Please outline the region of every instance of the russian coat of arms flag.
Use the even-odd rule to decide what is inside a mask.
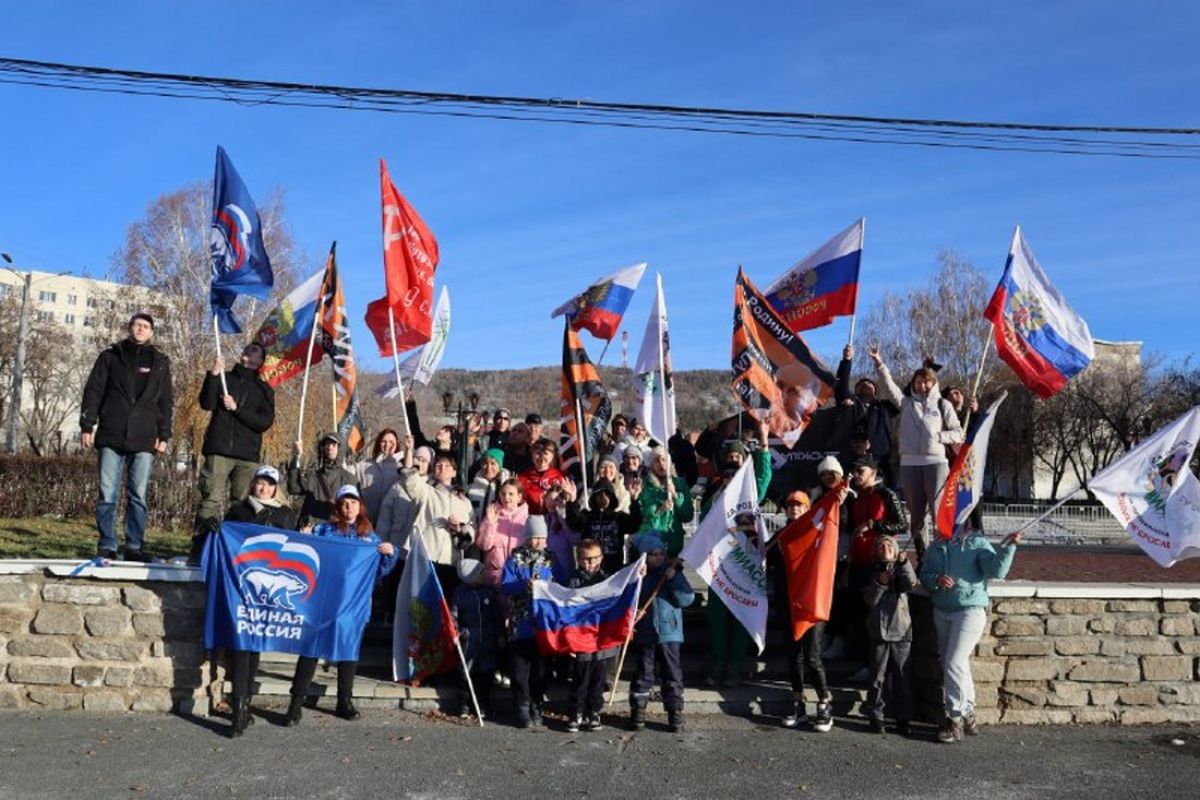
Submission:
[[[322,537],[246,523],[223,523],[219,531],[208,537],[202,561],[207,587],[204,635],[206,649],[220,648],[262,652],[279,652],[338,661],[357,661],[361,637],[370,612],[371,597],[380,558],[375,544],[349,539]]]

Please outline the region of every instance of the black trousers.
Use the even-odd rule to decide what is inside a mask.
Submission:
[[[232,688],[232,695],[236,698],[249,699],[253,694],[253,680],[258,668],[261,653],[242,650],[232,650],[229,654],[229,658]]]
[[[631,708],[646,708],[651,690],[656,682],[660,685],[664,706],[667,711],[682,711],[684,703],[683,690],[683,674],[680,654],[681,644],[677,642],[667,643],[635,643],[631,647],[635,668],[635,674],[632,682],[630,694]]]
[[[545,662],[532,639],[523,639],[510,642],[510,674],[514,703],[518,710],[541,704],[545,689]]]
[[[291,689],[292,697],[307,697],[316,670],[318,658],[300,657],[297,662]],[[338,661],[337,666],[337,695],[339,699],[350,699],[353,695],[354,681],[358,665],[358,661]]]
[[[607,674],[614,659],[610,657],[599,659],[574,659],[568,701],[570,712],[576,716],[583,716],[602,713],[604,701],[604,692]]]
[[[890,704],[894,718],[898,721],[909,721],[912,717],[913,702],[912,698],[910,658],[912,641],[874,642],[871,651],[871,684],[867,699],[868,717],[883,721],[885,714],[885,704]]]
[[[828,697],[828,691],[825,671],[821,656],[823,645],[825,622],[818,622],[809,629],[800,640],[794,642],[789,666],[792,691],[796,694],[803,694],[807,677],[820,698]]]
[[[461,581],[458,575],[457,569],[454,565],[438,564],[434,564],[434,569],[443,592],[444,597],[449,601]],[[393,593],[393,602],[395,597]]]

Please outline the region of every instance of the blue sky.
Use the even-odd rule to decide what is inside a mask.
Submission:
[[[104,95],[0,85],[1,247],[28,268],[105,271],[126,230],[153,198],[194,180],[211,180],[214,145],[223,143],[255,196],[285,188],[292,229],[315,269],[334,238],[356,320],[382,291],[377,160],[386,157],[395,183],[436,232],[443,257],[437,279],[451,288],[455,318],[444,365],[490,369],[556,363],[562,339],[548,311],[600,274],[643,260],[664,274],[677,368],[728,368],[732,282],[739,263],[762,285],[860,215],[869,218],[860,309],[883,293],[926,281],[941,249],[952,248],[998,279],[1014,224],[1019,222],[1045,268],[1100,339],[1143,339],[1148,349],[1178,360],[1192,351],[1200,283],[1200,163],[962,151],[269,107]],[[411,89],[855,114],[1039,122],[1196,127],[1200,89],[1200,6],[1183,3],[1046,2],[958,3],[656,2],[648,3],[345,3],[35,3],[6,7],[3,56],[156,71]],[[634,358],[651,300],[648,278],[625,316]],[[842,319],[809,339],[831,361],[846,338]],[[365,367],[385,369],[361,321],[352,332]]]

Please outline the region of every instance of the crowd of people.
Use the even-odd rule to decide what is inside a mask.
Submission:
[[[530,613],[534,581],[550,581],[576,588],[597,584],[642,554],[647,564],[628,660],[634,671],[630,692],[630,726],[640,729],[656,682],[673,731],[684,727],[683,611],[696,600],[678,557],[692,522],[704,517],[717,494],[744,464],[751,462],[763,506],[796,521],[821,497],[836,492],[842,504],[832,618],[791,636],[792,711],[781,722],[786,727],[830,731],[834,718],[824,659],[857,662],[870,689],[865,709],[873,731],[883,732],[888,711],[903,734],[913,718],[910,594],[921,587],[930,596],[943,670],[944,721],[937,739],[950,743],[977,732],[969,658],[985,627],[988,581],[1007,575],[1019,535],[994,548],[983,536],[977,514],[950,539],[932,537],[928,516],[977,401],[959,389],[940,390],[935,365],[926,363],[898,385],[876,347],[868,352],[876,371],[851,385],[853,348],[844,348],[832,410],[845,420],[846,440],[827,442],[812,486],[773,472],[770,421],[718,425],[656,441],[639,420],[616,415],[580,481],[560,471],[558,445],[535,412],[514,425],[508,408],[495,410],[488,431],[467,422],[441,427],[430,440],[423,434],[412,404],[404,423],[378,432],[365,459],[350,461],[337,434],[319,435],[310,458],[299,440],[284,471],[261,462],[262,435],[275,423],[274,393],[258,374],[265,351],[252,342],[230,369],[217,357],[200,389],[200,407],[210,411],[190,558],[195,561],[222,520],[252,522],[324,536],[354,537],[375,544],[381,556],[377,582],[378,614],[389,615],[412,537],[419,537],[458,620],[467,668],[486,716],[495,684],[508,682],[521,728],[540,725],[547,682],[557,676],[570,684],[569,730],[598,730],[604,690],[616,681],[616,651],[577,655],[566,664],[542,656],[535,644]],[[128,493],[125,560],[144,560],[145,492],[154,453],[163,451],[171,430],[170,360],[152,344],[154,320],[139,312],[129,322],[127,338],[101,353],[86,384],[80,417],[84,445],[98,450],[100,493],[96,514],[100,557],[116,559],[115,506],[123,470]],[[708,641],[704,683],[732,687],[752,677],[750,635],[711,591],[704,602]],[[237,651],[230,656],[234,736],[246,730],[257,654]],[[774,547],[766,556],[773,604],[784,609],[799,574]],[[286,720],[298,724],[317,660],[299,659]],[[337,713],[348,720],[358,717],[353,701],[354,662],[339,662]],[[803,694],[809,685],[819,698],[810,719]],[[915,552],[907,553],[898,539],[908,533]]]

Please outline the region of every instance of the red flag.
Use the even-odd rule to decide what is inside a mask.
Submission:
[[[368,305],[365,321],[375,337],[381,355],[388,358],[393,352],[388,310],[394,313],[396,352],[402,352],[426,343],[431,339],[434,277],[439,258],[437,242],[425,223],[393,185],[387,173],[386,163],[381,159],[382,218],[386,295]]]
[[[806,513],[779,532],[777,537],[786,568],[790,612],[794,639],[798,641],[815,624],[829,619],[837,560],[840,507],[838,496],[835,490],[825,495]]]

